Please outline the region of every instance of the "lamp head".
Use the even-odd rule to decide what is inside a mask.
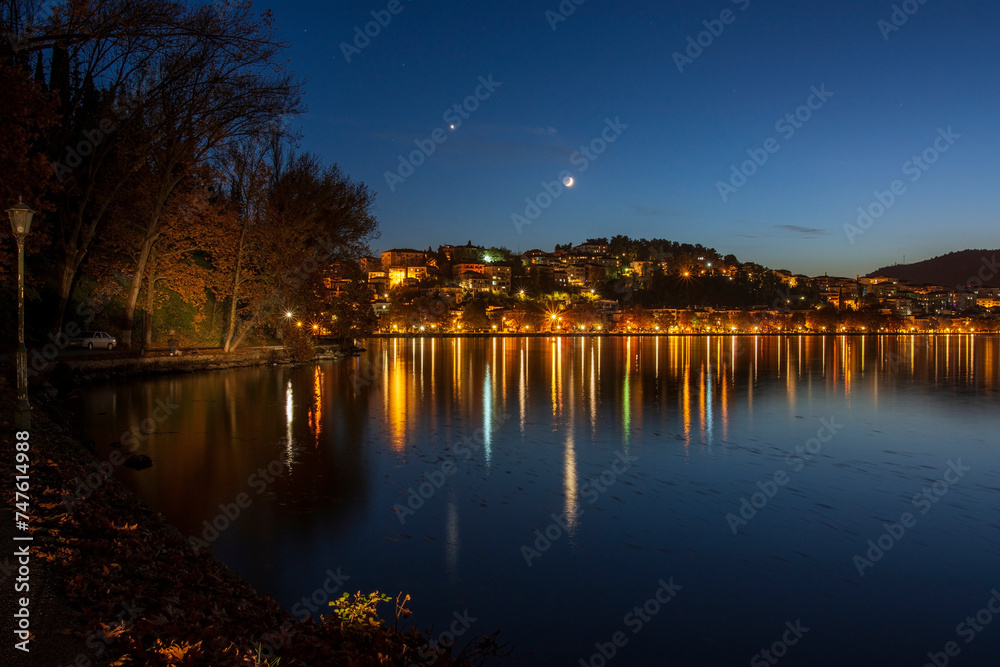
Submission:
[[[35,212],[30,207],[23,203],[23,199],[19,198],[19,203],[7,210],[15,237],[21,240],[27,236],[29,232],[33,216]]]

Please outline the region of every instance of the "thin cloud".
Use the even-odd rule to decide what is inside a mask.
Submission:
[[[662,217],[668,215],[668,212],[664,209],[657,207],[649,206],[638,204],[631,204],[630,207],[634,213],[641,216],[648,217]]]
[[[798,225],[789,225],[774,225],[774,228],[795,233],[800,235],[805,238],[813,238],[815,237],[830,234],[827,230],[816,228],[806,227]]]
[[[555,127],[551,126],[545,126],[543,127],[528,127],[527,129],[528,133],[539,135],[547,135],[549,136],[558,135],[558,131]]]

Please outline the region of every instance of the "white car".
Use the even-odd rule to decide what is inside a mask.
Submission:
[[[116,339],[105,332],[95,331],[89,332],[82,332],[79,336],[71,338],[68,343],[68,347],[75,347],[86,348],[92,350],[96,348],[103,349],[112,350],[117,343]]]

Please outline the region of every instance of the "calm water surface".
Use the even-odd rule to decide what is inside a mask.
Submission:
[[[167,516],[183,533],[206,539],[213,553],[292,612],[304,614],[303,596],[323,602],[330,572],[350,576],[342,590],[410,592],[417,625],[438,635],[458,616],[474,620],[460,642],[500,627],[523,664],[602,665],[599,648],[616,653],[610,664],[769,665],[761,650],[789,665],[923,665],[954,641],[952,665],[993,665],[1000,650],[1000,615],[987,610],[1000,579],[1000,338],[987,336],[826,337],[704,337],[411,339],[370,340],[361,358],[297,368],[268,367],[126,382],[90,389],[77,402],[80,434],[106,443],[153,416],[158,402],[179,406],[138,449],[156,461],[149,471],[120,473],[144,501]],[[246,504],[236,519],[220,518],[220,505]],[[229,527],[216,534],[205,527],[213,521]]]

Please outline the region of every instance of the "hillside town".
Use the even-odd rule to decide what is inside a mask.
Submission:
[[[886,276],[807,276],[744,262],[702,246],[658,240],[648,241],[619,236],[557,246],[551,251],[532,249],[520,253],[472,244],[442,245],[434,249],[395,248],[361,259],[356,266],[337,262],[323,282],[329,303],[350,295],[371,300],[373,331],[386,334],[477,333],[775,333],[980,332],[1000,330],[1000,287],[983,286],[975,276],[959,285],[913,284]],[[327,321],[323,313],[311,325],[317,334],[348,333],[335,316]]]

